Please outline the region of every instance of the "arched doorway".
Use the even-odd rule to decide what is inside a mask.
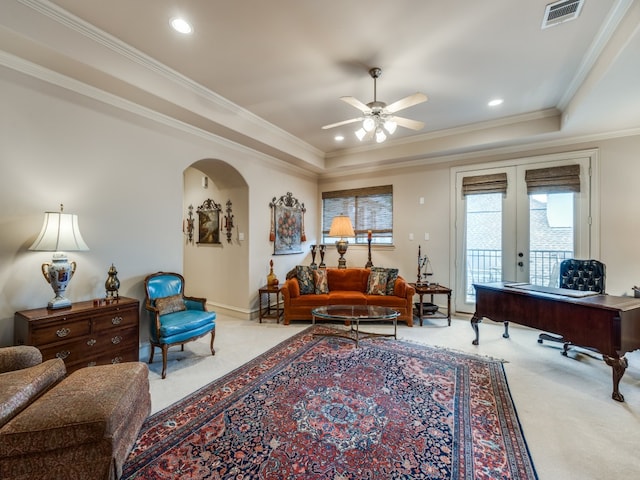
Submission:
[[[247,182],[235,168],[223,160],[215,159],[202,159],[194,163],[183,172],[184,186],[183,207],[185,222],[185,240],[183,246],[183,270],[186,280],[187,294],[207,298],[207,302],[215,309],[240,318],[250,318],[249,271],[249,246],[245,239],[248,233],[249,219],[249,191]],[[213,201],[220,206],[219,219],[219,235],[214,243],[199,243],[197,209],[209,200]],[[233,217],[233,226],[228,239],[225,220],[228,206],[228,201]],[[186,221],[188,217],[191,210],[194,225],[193,238],[189,240]]]

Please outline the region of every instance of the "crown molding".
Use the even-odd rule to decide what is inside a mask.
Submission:
[[[523,143],[515,145],[501,146],[493,148],[479,149],[467,152],[448,154],[439,154],[409,159],[405,161],[399,161],[391,165],[376,165],[347,167],[333,171],[327,171],[319,176],[319,180],[327,180],[337,178],[343,178],[352,174],[356,175],[376,173],[381,174],[390,172],[397,173],[401,170],[415,171],[416,168],[447,163],[453,164],[471,161],[475,163],[486,161],[490,157],[518,156],[522,155],[531,156],[535,151],[554,149],[569,148],[579,150],[585,150],[584,145],[619,138],[634,136],[640,136],[640,128],[630,129],[568,137]]]
[[[4,51],[0,50],[0,66],[5,67],[49,84],[88,98],[168,127],[213,143],[221,150],[226,150],[229,155],[245,157],[249,156],[278,169],[307,178],[317,178],[317,174],[309,169],[297,166],[230,140],[174,118],[125,99],[41,66]]]
[[[283,157],[293,156],[307,163],[313,168],[323,168],[324,152],[223,97],[107,33],[88,23],[47,0],[14,0],[70,31],[91,41],[91,53],[98,56],[104,48],[125,62],[118,65],[92,63],[93,68],[138,87],[152,94],[158,95],[214,122],[224,122],[223,126],[283,152]],[[127,77],[127,71],[133,65],[143,68],[146,72],[169,82],[169,88],[165,88],[160,94],[152,91],[155,82],[142,82],[133,74]],[[88,63],[89,58],[76,58],[77,61]],[[166,96],[175,94],[175,100]],[[66,51],[65,55],[69,56],[73,53]]]

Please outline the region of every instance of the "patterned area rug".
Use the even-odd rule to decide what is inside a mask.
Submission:
[[[332,479],[537,479],[536,473],[524,439],[500,362],[407,342],[387,339],[363,340],[357,349],[352,341],[315,335],[324,327],[310,327],[236,370],[148,418],[124,468],[122,479]]]

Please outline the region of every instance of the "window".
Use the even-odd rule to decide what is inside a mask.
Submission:
[[[368,231],[371,231],[373,244],[393,244],[393,189],[392,185],[371,187],[327,192],[322,193],[323,208],[322,227],[322,243],[330,243],[336,240],[328,235],[333,217],[340,215],[348,215],[352,222],[356,236],[354,243],[359,244],[367,244]]]

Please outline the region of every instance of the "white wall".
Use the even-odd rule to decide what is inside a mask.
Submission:
[[[257,288],[265,282],[272,246],[269,241],[269,203],[273,197],[291,191],[310,206],[310,225],[316,224],[317,192],[315,176],[291,172],[284,164],[223,141],[167,126],[4,68],[0,68],[0,207],[0,346],[13,343],[13,317],[14,311],[45,306],[53,292],[40,273],[40,264],[50,261],[51,253],[27,251],[40,230],[44,211],[57,209],[64,202],[66,212],[78,214],[81,231],[91,251],[70,253],[70,259],[77,261],[78,269],[67,291],[67,297],[74,301],[86,300],[102,296],[109,266],[116,265],[121,283],[120,294],[144,300],[143,279],[147,274],[161,270],[183,272],[183,171],[202,159],[222,159],[235,167],[251,188],[244,209],[249,213],[237,219],[249,246],[241,276],[248,280],[238,296],[225,301],[240,310],[251,310],[246,301],[257,302]],[[305,256],[300,254],[275,263],[281,276]],[[147,325],[144,317],[140,339],[147,341]],[[222,276],[236,276],[239,270],[219,271]]]
[[[421,246],[421,253],[430,257],[434,272],[431,281],[449,284],[449,175],[449,165],[436,165],[399,169],[321,180],[319,184],[319,198],[322,191],[327,191],[393,184],[394,247],[372,245],[372,261],[375,266],[399,268],[401,276],[411,282],[417,281],[418,246]],[[346,255],[347,265],[363,267],[367,261],[367,247],[362,245],[350,245]],[[338,255],[334,245],[329,245],[326,264],[330,266],[337,265]],[[425,233],[429,233],[429,241],[424,241]],[[424,204],[420,203],[420,197],[424,198]],[[411,233],[414,240],[409,240]]]

